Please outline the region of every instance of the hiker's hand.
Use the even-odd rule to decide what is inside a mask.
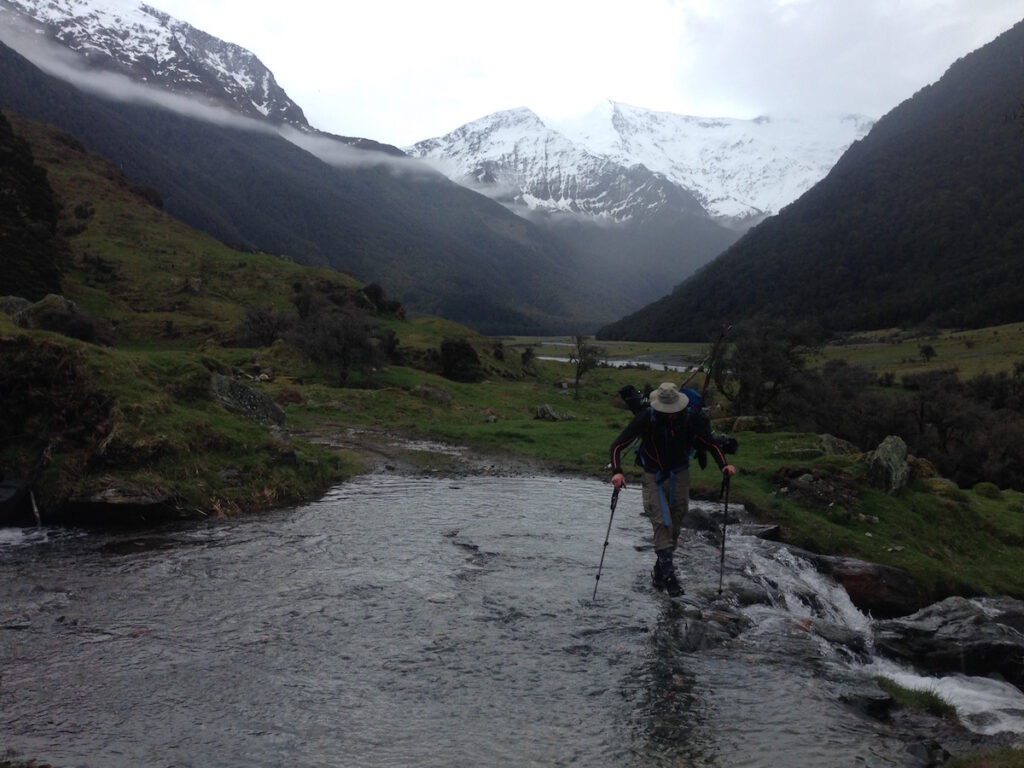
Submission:
[[[616,489],[620,490],[626,487],[626,480],[623,473],[617,473],[612,477],[611,481],[613,485]]]
[[[732,465],[727,465],[722,469],[723,475],[732,476],[736,474],[737,472],[736,468]]]

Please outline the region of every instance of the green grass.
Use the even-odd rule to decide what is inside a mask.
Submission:
[[[880,688],[891,697],[897,706],[909,708],[924,712],[942,718],[956,719],[956,708],[934,692],[911,689],[901,686],[891,679],[879,676],[876,680]]]
[[[1024,768],[1024,749],[1008,747],[1001,749],[970,756],[954,759],[944,765],[948,768]]]
[[[910,333],[895,329],[859,334],[844,344],[832,344],[825,347],[820,362],[832,359],[841,359],[882,376],[887,373],[893,373],[897,381],[904,376],[940,369],[955,369],[961,378],[969,379],[984,373],[1012,372],[1014,364],[1024,361],[1024,322],[995,327],[971,330],[950,330]],[[928,362],[922,357],[921,348],[929,344],[935,351],[935,356]]]

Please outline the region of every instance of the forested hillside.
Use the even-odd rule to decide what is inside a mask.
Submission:
[[[665,298],[601,330],[602,337],[681,340],[706,337],[707,328],[752,317],[769,316],[789,322],[810,321],[830,331],[928,323],[945,326],[980,326],[1024,320],[1024,145],[1024,21],[989,44],[955,63],[938,82],[925,88],[881,119],[868,136],[853,145],[825,179],[772,219],[767,220]]]

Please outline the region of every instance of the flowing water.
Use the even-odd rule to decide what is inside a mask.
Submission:
[[[685,530],[678,558],[689,598],[673,602],[648,587],[650,532],[634,488],[620,496],[599,582],[594,581],[609,520],[609,485],[579,479],[470,477],[458,480],[374,475],[339,486],[317,503],[258,517],[147,532],[0,531],[0,748],[61,766],[903,766],[905,744],[884,725],[844,703],[844,693],[878,672],[870,661],[870,621],[850,605],[844,592],[783,551],[741,534],[727,539],[724,597],[717,598],[720,550],[708,535]],[[967,679],[947,695],[981,688],[988,713],[1002,713],[999,726],[1023,732],[1024,696]],[[810,628],[814,621],[840,627],[863,643],[834,645]],[[740,607],[738,584],[762,585],[774,600]],[[916,680],[911,670],[886,669]]]

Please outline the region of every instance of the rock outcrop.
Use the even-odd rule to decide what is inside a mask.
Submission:
[[[935,673],[958,673],[982,676],[996,674],[1024,691],[1024,602],[1006,597],[969,600],[961,597],[951,597],[908,616],[877,622],[875,634],[875,647],[878,652],[910,663]]]

